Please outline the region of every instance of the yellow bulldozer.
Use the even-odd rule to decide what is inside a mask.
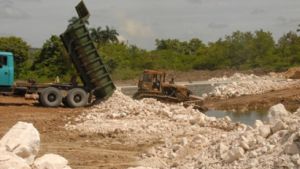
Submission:
[[[190,91],[187,87],[178,85],[176,85],[173,78],[168,82],[166,82],[166,74],[164,71],[150,70],[144,70],[144,71],[138,82],[138,91],[134,94],[133,98],[136,99],[150,98],[154,98],[160,101],[165,102],[182,103],[186,107],[193,106],[193,108],[203,111],[206,110],[203,106],[203,101],[200,97],[192,95],[192,91]]]

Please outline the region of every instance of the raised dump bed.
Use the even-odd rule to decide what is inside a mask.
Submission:
[[[91,92],[95,95],[96,99],[102,99],[108,97],[113,93],[116,88],[106,67],[104,63],[102,58],[98,52],[96,47],[93,42],[85,23],[86,23],[89,16],[89,12],[82,1],[76,8],[79,18],[74,22],[70,24],[65,32],[60,36],[68,53],[84,85],[84,89],[88,92]]]
[[[13,78],[14,76],[14,72],[13,53],[9,52],[0,52],[0,94],[8,95],[23,96],[28,99],[38,100],[41,105],[47,107],[57,107],[63,105],[74,108],[86,106],[95,101],[100,101],[111,96],[116,88],[105,65],[94,44],[89,33],[89,31],[85,24],[89,17],[89,12],[82,0],[76,8],[79,18],[68,26],[67,30],[60,36],[74,66],[84,85],[78,85],[75,77],[71,79],[71,83],[59,83],[58,81],[54,83],[38,83],[34,80],[31,79],[26,82],[15,82]]]

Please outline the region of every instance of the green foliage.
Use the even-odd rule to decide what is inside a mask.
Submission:
[[[31,70],[35,72],[38,77],[42,77],[48,79],[54,79],[58,76],[64,80],[67,80],[72,72],[74,72],[72,68],[72,65],[61,41],[59,37],[54,35],[50,37],[50,39],[45,42],[40,52],[35,59],[31,68]]]
[[[184,71],[209,69],[207,70],[224,69],[251,69],[258,68],[277,71],[300,65],[300,37],[293,31],[283,35],[276,43],[271,33],[261,30],[253,32],[244,32],[236,31],[222,39],[205,44],[199,39],[195,38],[188,41],[181,41],[177,39],[156,39],[156,49],[151,51],[146,51],[135,46],[118,42],[117,37],[119,35],[116,30],[110,28],[102,29],[99,27],[91,29],[91,35],[98,47],[99,52],[110,72],[115,80],[122,79],[122,80],[136,78],[145,69],[173,70]],[[19,71],[20,78],[35,78],[41,81],[53,81],[57,75],[66,82],[75,72],[61,41],[58,36],[53,36],[45,42],[41,50],[35,50],[28,54],[29,47],[22,39],[13,37],[9,38],[0,38],[0,50],[11,51],[18,57]]]
[[[21,72],[26,66],[25,62],[28,60],[29,55],[29,51],[30,47],[22,38],[12,36],[10,37],[1,37],[0,40],[0,50],[3,51],[11,52],[14,54],[15,58],[15,75],[17,78],[20,77]]]
[[[180,41],[176,39],[172,39],[162,40],[157,39],[155,40],[156,42],[157,50],[171,50],[181,54],[190,55],[195,55],[198,49],[201,48],[205,48],[205,44],[200,40],[196,38],[194,38],[188,42],[184,41]]]
[[[260,30],[253,33],[249,32],[239,32],[241,31],[233,32],[231,36],[226,36],[224,40],[220,39],[216,42],[209,44],[207,52],[202,59],[199,59],[195,69],[214,69],[229,68],[240,69],[263,68],[272,68],[278,60],[278,56],[276,53],[276,45],[271,33]]]
[[[105,29],[100,28],[102,27],[92,28],[90,29],[90,33],[92,38],[94,42],[98,44],[98,46],[109,43],[118,43],[118,32],[114,29],[110,28],[107,26],[106,25]]]
[[[111,71],[115,79],[125,79],[137,77],[137,75],[145,69],[160,69],[185,71],[194,69],[199,70],[206,69],[210,70],[223,69],[248,69],[261,68],[261,69],[277,71],[284,70],[292,66],[300,65],[300,38],[295,32],[290,32],[286,34],[276,43],[271,33],[261,30],[253,32],[244,32],[236,31],[222,39],[210,43],[206,45],[200,39],[193,39],[189,41],[181,41],[176,39],[156,40],[156,50],[150,51],[141,50],[135,46],[129,46],[117,43],[108,43],[100,46],[100,53],[104,55],[105,60]]]

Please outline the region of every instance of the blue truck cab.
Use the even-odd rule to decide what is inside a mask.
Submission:
[[[13,53],[9,52],[1,52],[0,50],[0,87],[12,87],[14,83],[14,58]]]

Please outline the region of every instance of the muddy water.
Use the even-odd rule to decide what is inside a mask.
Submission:
[[[206,115],[211,117],[222,118],[226,116],[228,116],[235,122],[240,122],[248,125],[252,125],[254,124],[256,120],[260,120],[265,121],[267,117],[267,113],[264,112],[250,111],[246,113],[232,112],[221,111],[215,110],[210,110],[205,113]],[[207,93],[213,90],[214,88],[213,86],[204,84],[206,85],[189,85],[187,86],[193,93],[195,95],[201,96],[202,94]],[[136,92],[137,88],[125,88],[127,89],[122,89],[122,92],[127,95],[130,96],[131,96]]]
[[[210,117],[222,118],[226,116],[229,116],[233,122],[238,122],[246,124],[252,126],[254,125],[256,120],[258,120],[265,121],[267,118],[267,113],[265,112],[255,112],[255,111],[244,113],[240,113],[234,112],[236,113],[231,112],[221,111],[214,110],[210,110],[205,113],[205,114]]]

